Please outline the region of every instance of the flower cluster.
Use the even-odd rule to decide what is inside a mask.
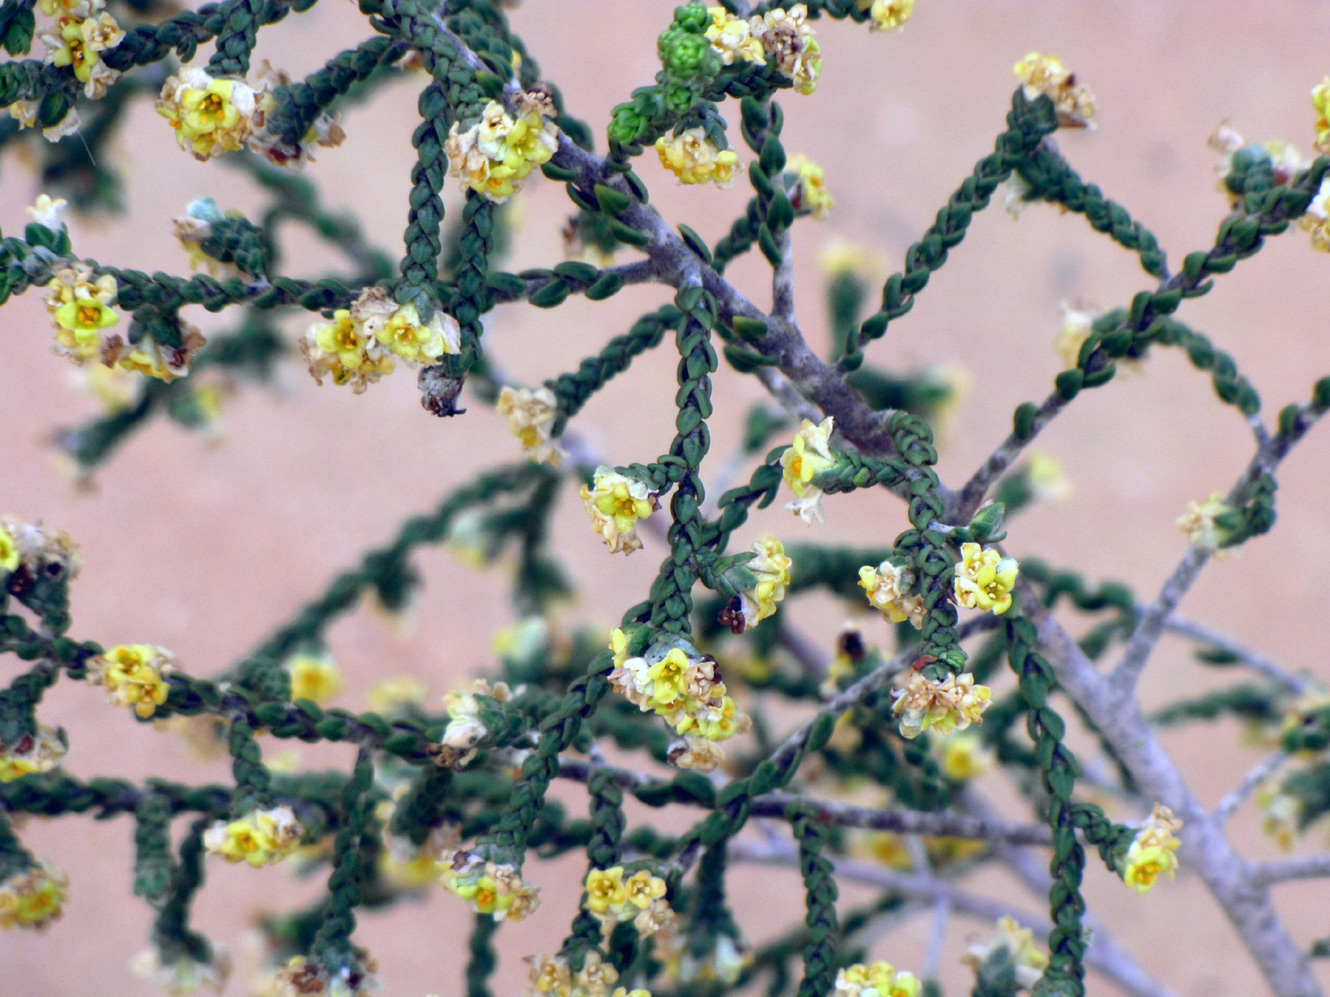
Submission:
[[[658,507],[658,493],[638,478],[622,474],[609,467],[601,466],[596,469],[592,486],[582,485],[580,494],[594,527],[611,551],[630,554],[643,546],[636,532],[637,520],[646,518]]]
[[[639,988],[628,991],[624,986],[611,989],[618,980],[619,974],[612,965],[604,961],[598,951],[592,950],[586,953],[582,969],[574,974],[565,957],[544,955],[525,957],[530,966],[530,995],[550,994],[554,997],[652,997],[648,990]]]
[[[825,172],[824,168],[812,162],[803,154],[796,154],[789,157],[786,167],[786,173],[792,176],[793,182],[788,189],[789,200],[796,210],[807,210],[816,221],[823,221],[834,206],[835,200],[833,196],[825,187]]]
[[[1041,96],[1048,96],[1053,102],[1057,112],[1058,122],[1061,127],[1092,127],[1091,120],[1095,112],[1095,99],[1087,88],[1076,83],[1075,75],[1067,69],[1058,57],[1031,52],[1013,66],[1013,73],[1022,85],[1026,99],[1032,101]]]
[[[894,31],[901,30],[906,22],[911,18],[916,0],[873,0],[869,11],[871,19],[870,31]]]
[[[978,975],[984,966],[997,959],[1012,967],[1015,982],[1018,989],[1029,989],[1038,981],[1048,961],[1047,955],[1035,945],[1032,930],[1021,927],[1010,916],[1003,916],[998,922],[998,934],[985,944],[973,943],[961,960],[972,966]]]
[[[48,772],[59,766],[68,749],[68,741],[63,728],[56,729],[38,723],[33,733],[23,735],[12,745],[0,744],[0,783],[12,782],[29,774]]]
[[[469,692],[451,691],[445,693],[445,704],[449,720],[441,742],[441,751],[436,758],[439,763],[454,768],[467,764],[477,754],[477,747],[490,732],[480,717],[481,705],[476,696],[487,696],[502,702],[510,699],[511,691],[505,682],[497,682],[492,686],[485,679],[476,679]]]
[[[135,976],[157,984],[173,997],[184,997],[206,987],[220,993],[225,985],[231,969],[229,955],[215,944],[209,961],[200,961],[183,952],[168,961],[163,961],[163,954],[155,947],[140,951],[130,962],[130,970]]]
[[[331,375],[335,384],[350,384],[356,393],[363,392],[368,385],[394,369],[395,356],[414,364],[430,364],[443,355],[460,352],[460,324],[450,315],[437,308],[428,322],[423,321],[415,304],[398,305],[383,287],[366,287],[349,309],[336,309],[331,322],[317,323],[308,329],[300,345],[311,374],[320,385],[325,374]]]
[[[1002,556],[993,548],[982,548],[979,543],[968,542],[961,545],[961,561],[957,564],[954,579],[954,592],[957,603],[964,607],[993,612],[996,616],[1005,613],[1012,604],[1012,590],[1016,582],[1019,566],[1014,558]]]
[[[449,175],[460,179],[464,187],[477,192],[494,202],[501,203],[521,188],[527,176],[538,166],[548,161],[558,149],[559,131],[545,116],[555,116],[555,108],[549,96],[538,92],[529,92],[521,96],[518,118],[511,117],[499,101],[489,101],[479,121],[464,131],[458,121],[453,123],[444,150],[449,162]]]
[[[477,913],[492,915],[495,921],[506,919],[522,920],[539,906],[539,888],[526,886],[517,867],[510,864],[498,864],[474,852],[459,849],[444,858],[442,880],[446,889],[461,899],[468,902]]]
[[[700,184],[713,182],[721,188],[729,188],[740,165],[737,154],[732,150],[719,148],[702,127],[698,125],[671,136],[660,136],[655,145],[661,164],[684,184]]]
[[[1184,824],[1166,807],[1156,802],[1149,820],[1138,830],[1122,861],[1122,877],[1125,884],[1139,893],[1145,893],[1155,885],[1161,873],[1172,879],[1178,866],[1176,851],[1181,843],[1175,834]]]
[[[196,159],[203,161],[245,147],[253,129],[253,117],[258,105],[259,92],[245,82],[227,78],[214,78],[201,68],[187,67],[165,81],[156,110],[171,123],[179,148],[192,152]]]
[[[741,570],[752,576],[752,580],[720,614],[719,623],[729,627],[735,635],[742,633],[775,613],[778,605],[785,597],[791,579],[790,570],[792,559],[785,554],[783,543],[774,538],[768,537],[753,544],[752,548],[756,556],[742,564]]]
[[[792,443],[781,456],[784,480],[797,497],[785,506],[796,513],[806,523],[811,525],[813,521],[825,522],[821,508],[822,490],[812,483],[815,476],[833,467],[837,461],[830,448],[830,435],[834,426],[834,419],[830,415],[819,425],[805,418]]]
[[[158,705],[165,703],[169,690],[165,677],[173,671],[174,656],[166,649],[150,644],[116,645],[89,662],[88,681],[107,687],[110,702],[114,705],[132,706],[136,714],[142,718],[152,717]]]
[[[129,343],[119,335],[104,331],[120,322],[120,316],[111,306],[119,291],[113,276],[104,275],[94,280],[92,269],[84,263],[76,262],[57,269],[47,287],[45,302],[55,330],[54,352],[67,357],[80,367],[91,360],[109,367],[115,366],[165,381],[187,374],[194,357],[205,342],[204,337],[192,327],[180,322],[180,343],[174,346],[160,343],[145,334],[136,343]]]
[[[564,456],[563,451],[552,440],[552,430],[558,413],[557,400],[549,388],[543,386],[534,390],[506,386],[501,389],[496,405],[497,412],[508,419],[510,430],[519,440],[528,459],[532,461],[558,467]]]
[[[644,712],[653,712],[665,719],[686,740],[683,752],[671,751],[671,762],[682,767],[712,770],[725,755],[715,745],[705,746],[699,742],[720,742],[749,729],[752,719],[738,711],[723,682],[714,658],[700,654],[680,642],[671,647],[657,646],[648,650],[644,656],[628,657],[628,637],[617,628],[612,634],[610,647],[614,654],[614,667],[609,676],[611,684],[626,698]]]
[[[904,688],[893,689],[893,713],[899,717],[902,736],[911,740],[930,728],[945,735],[982,721],[982,714],[991,704],[991,690],[986,686],[976,683],[972,674],[949,675],[943,682],[928,678],[920,672],[911,670]]]
[[[49,862],[44,862],[11,872],[0,884],[0,929],[8,930],[12,927],[42,929],[62,915],[64,903],[68,900],[68,878],[61,870]]]
[[[812,26],[808,23],[806,6],[800,2],[787,10],[777,9],[769,11],[760,17],[754,16],[750,21],[750,30],[753,37],[763,48],[778,71],[793,81],[794,88],[801,94],[810,94],[815,91],[822,66],[822,54]]]
[[[125,33],[113,16],[104,12],[105,0],[79,0],[74,4],[51,1],[42,4],[43,11],[57,16],[55,24],[39,32],[40,39],[47,48],[45,63],[55,67],[69,67],[83,87],[84,95],[90,99],[100,99],[122,74],[109,68],[102,59],[102,53],[115,48],[123,39]]]
[[[336,662],[325,653],[307,653],[298,653],[283,664],[291,677],[291,699],[307,699],[320,704],[330,701],[342,690],[344,682]]]
[[[896,970],[891,964],[884,961],[877,961],[870,964],[856,964],[840,969],[831,997],[918,997],[920,986],[918,979],[910,972]]]
[[[71,537],[63,531],[46,530],[39,525],[25,523],[11,516],[2,516],[0,520],[0,570],[18,577],[22,582],[11,578],[8,583],[11,591],[25,583],[42,576],[62,575],[68,580],[75,578],[81,565]]]
[[[704,32],[712,50],[720,57],[723,64],[728,66],[738,61],[765,63],[766,54],[763,45],[753,34],[752,27],[749,22],[728,12],[722,7],[708,7],[711,23]]]
[[[586,898],[584,906],[601,924],[604,933],[608,935],[619,922],[631,922],[643,938],[674,929],[676,917],[665,897],[667,888],[664,880],[645,870],[638,871],[625,880],[622,865],[603,870],[593,869],[588,872],[585,881]]]
[[[1215,491],[1203,502],[1190,501],[1187,511],[1176,522],[1177,528],[1186,534],[1191,545],[1213,552],[1217,551],[1232,535],[1232,529],[1225,521],[1234,517],[1235,510],[1225,503],[1222,495]]]
[[[922,628],[924,617],[924,606],[922,598],[913,594],[916,580],[914,572],[904,568],[887,559],[883,561],[875,568],[871,565],[861,567],[858,584],[864,589],[869,603],[881,611],[884,617],[892,623],[900,623],[908,620],[915,628]]]
[[[218,821],[204,833],[203,842],[207,852],[221,856],[231,863],[243,861],[256,868],[277,863],[293,853],[299,846],[305,830],[289,806],[280,806],[267,810],[254,810],[235,821]]]
[[[343,968],[335,973],[301,956],[294,956],[276,972],[271,989],[272,997],[366,997],[378,987],[378,981],[373,975],[374,966],[371,960],[364,969]]]

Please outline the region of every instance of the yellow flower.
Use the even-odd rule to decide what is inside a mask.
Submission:
[[[738,155],[731,149],[722,150],[708,138],[704,129],[699,126],[671,136],[661,136],[655,144],[662,166],[674,174],[682,184],[698,184],[714,182],[721,188],[729,188],[739,167]]]
[[[879,961],[867,965],[857,964],[841,969],[837,975],[835,988],[829,997],[917,997],[920,990],[920,984],[915,975],[907,971],[897,971],[890,963]]]
[[[796,175],[795,184],[790,193],[791,203],[796,210],[807,209],[815,220],[822,221],[834,205],[835,199],[825,187],[825,172],[824,168],[810,161],[803,154],[795,154],[788,159],[785,171]]]
[[[311,374],[320,385],[324,374],[330,374],[336,385],[350,384],[356,394],[363,392],[367,386],[394,369],[394,359],[373,338],[362,334],[353,321],[350,310],[336,310],[332,323],[317,323],[309,328],[299,344]]]
[[[636,873],[624,883],[624,890],[627,901],[640,909],[644,909],[650,906],[652,902],[665,896],[666,886],[664,880],[644,870]]]
[[[1257,794],[1256,801],[1262,808],[1262,831],[1273,838],[1281,851],[1290,851],[1296,842],[1302,826],[1303,803],[1299,797],[1273,790],[1265,790]]]
[[[505,385],[499,395],[496,405],[497,412],[508,419],[510,431],[518,438],[528,459],[534,462],[549,464],[556,467],[561,464],[564,453],[551,439],[552,429],[558,414],[557,400],[550,388],[542,386],[534,391],[523,388],[516,389]]]
[[[164,676],[173,671],[174,656],[168,651],[155,645],[139,644],[135,645],[117,645],[91,661],[89,668],[89,681],[107,686],[110,702],[115,705],[131,705],[138,716],[144,718],[152,716],[158,706],[166,701],[169,688]]]
[[[90,359],[99,357],[103,348],[101,331],[119,322],[119,316],[109,305],[119,290],[113,277],[106,274],[94,283],[84,278],[85,274],[79,273],[72,284],[66,273],[76,273],[70,271],[57,275],[48,283],[47,308],[55,324],[57,343],[79,358]]]
[[[23,928],[42,929],[62,915],[64,903],[68,900],[68,877],[52,863],[44,862],[10,874],[0,885],[0,929]]]
[[[970,780],[985,773],[993,768],[995,762],[992,750],[985,746],[977,735],[969,734],[958,734],[946,740],[943,750],[942,768],[948,778],[961,782]]]
[[[556,126],[544,118],[555,114],[552,103],[540,93],[529,93],[522,96],[519,118],[512,118],[498,101],[490,101],[483,111],[479,122],[463,132],[460,122],[454,122],[443,150],[449,162],[449,175],[461,179],[463,186],[481,194],[491,201],[502,202],[521,188],[526,178],[536,167],[549,160],[558,148],[559,132]]]
[[[912,16],[916,0],[873,0],[870,10],[871,21],[870,30],[883,31],[899,31]]]
[[[585,905],[588,911],[597,914],[605,914],[611,907],[623,904],[628,900],[623,881],[623,867],[617,866],[603,870],[589,870],[584,884],[587,895]]]
[[[807,20],[807,7],[800,2],[786,10],[778,9],[770,11],[761,17],[754,16],[749,21],[751,33],[765,49],[779,72],[792,80],[797,91],[806,95],[815,91],[822,64],[821,50],[812,27]]]
[[[230,79],[216,79],[200,68],[187,68],[166,81],[157,104],[158,113],[170,121],[180,148],[191,151],[198,160],[206,160],[244,147],[252,128],[252,120],[260,94],[243,82]]]
[[[7,530],[0,527],[0,568],[7,572],[12,572],[20,565],[20,554],[14,536]]]
[[[1312,249],[1322,252],[1330,252],[1330,179],[1323,179],[1321,184],[1300,221],[1301,228],[1310,232]]]
[[[1000,616],[1010,608],[1012,601],[1011,593],[1017,577],[1019,565],[1015,559],[1002,556],[992,548],[983,549],[978,543],[963,543],[961,549],[962,559],[956,568],[954,583],[955,598],[961,606],[988,611]]]
[[[400,675],[382,681],[372,686],[368,695],[368,707],[373,712],[383,714],[391,714],[404,712],[411,707],[423,706],[428,697],[428,686],[415,676]]]
[[[777,539],[769,537],[753,544],[752,550],[758,555],[741,566],[756,577],[754,585],[740,592],[720,614],[719,621],[738,635],[776,612],[777,606],[785,597],[790,580],[791,559],[785,555],[783,544]]]
[[[1064,127],[1091,127],[1090,120],[1096,111],[1094,97],[1087,88],[1076,83],[1075,75],[1067,70],[1059,57],[1032,52],[1013,66],[1013,73],[1022,85],[1026,99],[1032,101],[1043,95],[1050,97],[1055,105],[1059,126]]]
[[[888,559],[881,562],[877,567],[862,566],[859,573],[859,585],[864,589],[870,604],[881,611],[884,617],[892,623],[899,623],[909,620],[915,628],[922,628],[924,616],[924,604],[921,598],[911,593],[916,580],[914,573],[898,566]]]
[[[63,731],[39,724],[33,734],[25,734],[12,746],[0,744],[0,782],[9,783],[32,773],[48,772],[58,767],[67,751],[67,741]]]
[[[445,865],[442,882],[448,891],[468,902],[477,913],[492,915],[496,921],[505,919],[520,920],[538,907],[538,888],[524,886],[517,867],[506,864],[497,864],[464,850],[458,850]]]
[[[67,200],[62,198],[53,199],[48,195],[43,193],[38,196],[33,206],[26,209],[26,213],[37,224],[57,232],[62,230],[66,227],[63,218],[63,214],[68,205]]]
[[[815,476],[835,466],[836,461],[830,447],[830,435],[834,426],[834,418],[829,416],[817,426],[808,419],[804,420],[790,447],[783,452],[781,459],[785,481],[797,498],[785,507],[795,512],[805,523],[824,522],[821,507],[822,490],[811,483]]]
[[[476,747],[490,732],[480,718],[481,703],[475,697],[482,694],[502,702],[511,698],[511,691],[506,683],[498,682],[493,685],[483,679],[475,679],[469,692],[451,690],[445,694],[444,699],[449,721],[444,733],[441,744],[446,751],[439,755],[440,761],[453,767],[460,767],[470,761],[476,754]]]
[[[571,997],[573,982],[572,972],[564,957],[543,955],[528,956],[524,959],[531,967],[529,977],[533,990],[539,994],[553,994],[557,997]]]
[[[291,677],[291,694],[293,699],[307,699],[320,704],[331,700],[342,690],[344,683],[336,662],[326,655],[300,654],[291,659],[285,666]]]
[[[124,38],[124,32],[110,14],[102,13],[98,16],[61,18],[55,27],[42,33],[40,38],[48,48],[46,63],[58,67],[70,67],[78,81],[84,85],[85,95],[92,99],[103,97],[109,87],[120,75],[102,62],[100,53],[116,46]]]
[[[732,65],[737,59],[755,63],[765,62],[765,52],[760,41],[752,35],[749,23],[730,14],[722,7],[709,7],[708,11],[713,22],[706,30],[705,35],[713,51],[719,55],[724,65]]]
[[[1311,97],[1313,106],[1317,113],[1317,118],[1315,124],[1316,138],[1315,147],[1321,154],[1330,154],[1330,76],[1328,76],[1311,90]]]
[[[975,683],[973,674],[950,675],[942,682],[926,678],[922,673],[911,670],[904,688],[893,690],[893,712],[900,717],[901,735],[910,740],[931,728],[944,735],[967,728],[973,723],[982,722],[982,714],[991,704],[991,689]]]
[[[636,532],[637,520],[646,518],[658,506],[656,500],[657,493],[638,478],[627,476],[602,465],[596,470],[592,487],[582,485],[580,494],[594,527],[611,551],[629,554],[643,546]]]
[[[1181,843],[1175,834],[1183,825],[1166,806],[1156,803],[1149,819],[1138,831],[1125,856],[1122,874],[1124,883],[1139,893],[1145,893],[1153,887],[1160,874],[1166,874],[1171,881],[1179,864],[1175,852]]]
[[[217,822],[204,833],[203,842],[208,853],[220,855],[232,863],[243,861],[256,868],[277,863],[291,854],[298,848],[305,831],[290,807],[280,806],[272,809],[251,811],[238,820]]]
[[[460,351],[460,326],[456,319],[436,307],[428,323],[422,321],[415,305],[409,303],[399,307],[387,321],[376,337],[382,346],[412,363],[431,363],[443,354],[454,354]]]
[[[1220,517],[1235,512],[1232,508],[1225,503],[1221,494],[1215,491],[1203,502],[1190,502],[1185,514],[1176,521],[1177,528],[1186,533],[1191,544],[1213,552],[1231,535],[1231,531],[1219,526],[1216,520]]]

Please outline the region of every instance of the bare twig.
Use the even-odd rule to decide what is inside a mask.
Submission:
[[[1272,884],[1300,879],[1330,877],[1330,855],[1316,855],[1254,865],[1250,871],[1250,877],[1259,887],[1266,887]]]

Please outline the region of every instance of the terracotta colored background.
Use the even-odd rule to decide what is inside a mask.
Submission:
[[[52,460],[51,433],[94,412],[67,365],[49,355],[47,321],[37,294],[0,310],[6,362],[0,395],[0,507],[72,532],[86,560],[74,600],[75,634],[109,643],[146,640],[170,646],[187,669],[209,675],[244,653],[364,549],[515,445],[497,416],[481,408],[444,423],[422,414],[412,375],[402,372],[361,395],[317,386],[293,363],[276,391],[245,390],[227,406],[225,444],[210,450],[196,437],[158,420],[97,475],[94,492],[77,492]],[[1263,3],[969,3],[923,0],[905,34],[882,37],[845,24],[822,28],[826,70],[816,96],[785,99],[787,147],[821,161],[839,206],[827,224],[802,223],[796,233],[802,324],[819,344],[825,337],[816,255],[837,235],[873,247],[893,267],[1003,125],[1014,60],[1031,49],[1059,52],[1099,97],[1099,129],[1058,138],[1071,163],[1153,228],[1174,259],[1209,244],[1224,211],[1205,138],[1224,117],[1251,139],[1282,137],[1310,149],[1309,88],[1325,74],[1330,7],[1291,0]],[[1039,441],[1075,482],[1074,501],[1031,509],[1014,524],[1010,548],[1153,592],[1184,550],[1173,522],[1189,500],[1229,486],[1250,456],[1250,433],[1178,354],[1158,353],[1144,372],[1082,397]],[[869,358],[900,369],[935,363],[968,369],[974,386],[943,438],[942,478],[955,485],[1005,436],[1015,404],[1044,397],[1059,366],[1051,347],[1064,298],[1113,307],[1150,283],[1131,258],[1073,217],[1034,207],[1014,222],[999,206],[977,219],[964,246]],[[1315,431],[1282,471],[1277,530],[1206,573],[1183,608],[1294,666],[1330,677],[1322,650],[1330,639],[1322,569],[1330,552],[1328,434]],[[27,825],[26,842],[70,871],[74,890],[65,918],[45,935],[0,937],[1,991],[43,997],[85,992],[152,993],[123,969],[146,940],[151,911],[130,895],[131,825],[79,818]],[[1330,370],[1328,261],[1290,231],[1182,314],[1233,356],[1275,412]],[[488,637],[510,620],[500,571],[478,576],[434,549],[418,558],[428,581],[405,639],[363,614],[336,624],[331,643],[350,681],[339,703],[356,707],[375,678],[407,671],[428,679],[436,694],[489,664]],[[512,19],[577,114],[601,130],[612,105],[654,74],[654,41],[673,4],[528,0]],[[149,104],[135,109],[121,150],[135,223],[74,220],[71,229],[80,253],[147,270],[184,271],[169,223],[193,197],[213,195],[222,207],[254,207],[257,192],[232,170],[198,164],[178,150]],[[1236,939],[1195,876],[1136,899],[1099,868],[1090,870],[1089,904],[1161,979],[1186,996],[1265,992]],[[398,86],[344,115],[348,141],[309,168],[333,205],[356,211],[382,246],[400,244],[416,111],[409,86]],[[486,344],[515,376],[532,384],[567,368],[668,296],[661,288],[633,288],[598,306],[575,298],[555,313],[508,306],[492,315]],[[64,683],[50,694],[41,715],[72,730],[71,774],[223,778],[223,765],[199,770],[177,742],[106,707],[100,691]],[[386,994],[456,993],[469,919],[449,896],[365,917],[357,937],[379,958]],[[575,421],[614,464],[654,457],[671,437],[673,359],[666,348],[640,360]],[[630,559],[610,558],[588,532],[580,507],[565,501],[558,515],[559,539],[585,588],[567,620],[607,624],[650,582],[660,544]],[[305,898],[316,884],[290,885],[285,871],[212,866],[195,924],[233,948],[252,913]],[[496,993],[521,993],[524,954],[555,949],[576,899],[579,858],[530,868],[546,903],[535,918],[503,930]],[[260,54],[300,75],[366,33],[352,5],[328,2],[263,34]],[[1222,724],[1165,740],[1205,801],[1216,801],[1260,755],[1235,745],[1236,725]],[[745,869],[734,880],[739,921],[755,940],[803,917],[796,874]],[[650,161],[640,168],[663,215],[717,239],[746,201],[746,192],[680,189]],[[525,229],[509,269],[557,263],[567,202],[558,186],[537,179],[521,197]],[[834,501],[821,539],[878,543],[905,523],[897,500],[878,493]],[[1214,682],[1180,644],[1165,640],[1142,685],[1150,703]],[[1300,941],[1330,934],[1330,889],[1320,883],[1279,887],[1278,903]],[[733,451],[738,420],[760,387],[725,370],[717,376],[716,456]],[[17,232],[36,189],[12,154],[3,163],[0,226]],[[875,946],[874,955],[919,968],[928,928],[919,918]],[[968,971],[955,961],[976,924],[954,920],[943,983],[968,992]],[[1240,848],[1255,858],[1275,854],[1248,808],[1231,825]],[[805,527],[777,508],[757,517],[740,541],[766,531],[801,540]],[[826,634],[842,622],[844,607],[817,600],[796,607],[797,618]],[[732,268],[733,277],[760,304],[768,295],[760,257]],[[1039,908],[997,871],[976,887]],[[349,751],[302,749],[303,763],[349,765]],[[286,259],[323,263],[296,239]],[[205,332],[225,323],[199,311]],[[1301,847],[1325,848],[1323,829]],[[578,806],[581,790],[559,787]]]

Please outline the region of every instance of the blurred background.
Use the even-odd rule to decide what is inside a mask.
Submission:
[[[361,395],[312,381],[294,356],[272,389],[246,388],[226,399],[216,443],[157,419],[81,488],[59,463],[53,435],[99,411],[71,365],[49,353],[50,331],[37,292],[0,309],[6,363],[0,393],[0,510],[70,532],[85,562],[74,588],[74,635],[107,643],[151,641],[171,648],[185,669],[206,676],[229,666],[360,555],[479,469],[518,456],[504,421],[482,404],[446,422],[423,413],[413,374],[401,370]],[[828,337],[820,253],[839,240],[866,247],[879,284],[1001,130],[1012,90],[1011,64],[1030,50],[1058,53],[1098,98],[1097,130],[1057,136],[1071,164],[1153,230],[1173,261],[1209,245],[1227,209],[1205,139],[1224,118],[1251,141],[1282,138],[1310,155],[1315,117],[1307,94],[1327,72],[1330,5],[1291,0],[1253,4],[920,1],[904,33],[883,36],[849,24],[819,23],[825,70],[814,96],[784,96],[786,148],[820,162],[838,203],[827,222],[801,221],[794,233],[800,322],[819,351]],[[996,202],[903,319],[869,349],[869,361],[901,372],[932,366],[966,373],[967,390],[941,430],[942,480],[958,486],[1009,431],[1012,408],[1051,390],[1063,301],[1114,308],[1152,284],[1133,258],[1076,218],[1037,204],[1013,220]],[[1251,433],[1177,351],[1155,351],[1142,371],[1082,396],[1037,442],[1073,483],[1070,500],[1033,506],[1011,525],[1010,552],[1128,583],[1149,599],[1185,549],[1174,522],[1190,500],[1228,489],[1251,456]],[[1319,429],[1281,470],[1277,528],[1206,571],[1183,610],[1286,663],[1329,679],[1330,620],[1318,572],[1330,556],[1330,430]],[[0,935],[5,991],[51,997],[96,989],[128,995],[156,993],[124,968],[146,943],[151,911],[131,895],[132,825],[71,817],[24,827],[27,846],[66,868],[73,882],[66,916],[43,935]],[[1330,262],[1293,229],[1180,313],[1231,355],[1261,393],[1268,418],[1330,371]],[[348,681],[336,704],[359,709],[372,682],[402,672],[425,679],[435,697],[492,665],[491,636],[510,621],[503,565],[478,574],[445,548],[418,556],[426,581],[405,636],[363,611],[334,626],[330,646]],[[240,172],[192,160],[145,99],[132,108],[117,155],[126,173],[128,217],[72,219],[75,251],[119,266],[187,272],[170,223],[197,196],[246,211],[262,199]],[[601,140],[610,108],[656,72],[655,41],[674,4],[615,0],[526,0],[510,17],[544,70]],[[1091,909],[1146,966],[1180,995],[1265,992],[1247,955],[1199,880],[1186,874],[1139,898],[1092,862],[1086,892]],[[399,253],[416,122],[414,77],[344,114],[347,142],[307,168],[331,206],[356,213],[378,245]],[[554,312],[507,305],[490,315],[485,346],[516,380],[532,385],[567,369],[670,296],[662,287],[634,287],[599,305],[575,297]],[[198,764],[178,739],[133,722],[97,689],[65,682],[48,694],[41,719],[70,729],[69,773],[206,780],[226,778],[225,763]],[[357,939],[378,958],[385,994],[456,993],[471,916],[442,891],[362,920]],[[614,465],[654,458],[672,437],[674,356],[668,347],[640,359],[591,402],[572,425]],[[566,493],[557,515],[557,540],[582,591],[559,622],[607,627],[646,590],[663,550],[655,539],[633,558],[610,557]],[[311,897],[319,883],[212,863],[195,925],[236,952],[254,914]],[[535,916],[501,931],[496,994],[519,994],[526,983],[522,955],[556,949],[576,902],[582,857],[528,867],[545,904]],[[328,0],[261,33],[259,54],[298,78],[369,34],[353,4]],[[1263,755],[1225,721],[1164,738],[1203,801],[1212,805]],[[714,244],[744,206],[748,191],[682,188],[648,155],[639,170],[665,220],[689,224]],[[535,177],[515,204],[520,227],[505,269],[552,265],[564,257],[559,230],[572,209],[559,185]],[[736,870],[735,912],[748,937],[758,941],[803,918],[797,871]],[[906,525],[901,503],[884,492],[833,499],[818,541],[886,543]],[[1233,678],[1197,667],[1186,645],[1165,638],[1142,683],[1147,706]],[[712,474],[739,445],[742,416],[763,391],[757,381],[724,368],[717,376]],[[1277,887],[1277,903],[1301,943],[1330,934],[1330,887],[1316,882]],[[0,228],[17,233],[39,188],[13,150],[0,163]],[[874,943],[873,955],[918,970],[930,928],[921,916]],[[971,974],[958,957],[988,926],[954,918],[941,977],[952,992],[968,992]],[[755,517],[736,540],[814,538],[780,504]],[[852,609],[828,598],[792,605],[793,618],[828,640]],[[1252,859],[1278,855],[1250,805],[1230,825],[1237,844]],[[756,253],[728,274],[759,305],[770,299],[767,266]],[[285,255],[292,275],[319,273],[338,260],[297,237]],[[994,870],[974,887],[1036,911],[1043,906]],[[349,750],[300,748],[300,764],[350,766]],[[227,317],[191,310],[204,333],[226,329]],[[889,642],[886,625],[862,615],[870,639]],[[582,789],[560,785],[558,794],[580,809]],[[293,316],[282,325],[293,341],[309,320]],[[1324,850],[1324,828],[1299,847]],[[737,147],[737,107],[724,106]],[[248,993],[238,972],[226,993]],[[461,210],[450,182],[449,213]]]

